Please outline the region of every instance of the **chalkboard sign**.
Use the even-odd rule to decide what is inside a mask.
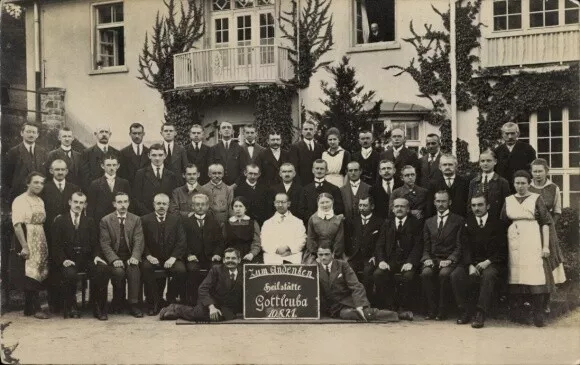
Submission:
[[[280,265],[244,264],[244,319],[320,319],[320,312],[318,270],[317,265]]]

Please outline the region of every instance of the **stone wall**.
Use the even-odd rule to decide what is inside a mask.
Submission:
[[[41,95],[41,101],[42,123],[49,129],[59,129],[65,125],[65,106],[64,99],[66,90],[63,88],[44,88],[40,89]]]

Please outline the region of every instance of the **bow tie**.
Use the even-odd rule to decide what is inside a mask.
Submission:
[[[250,143],[252,144],[249,143],[245,144],[249,147],[254,147],[255,143]]]

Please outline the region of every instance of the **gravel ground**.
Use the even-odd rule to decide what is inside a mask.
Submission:
[[[90,318],[88,313],[81,319],[54,318],[43,321],[22,317],[21,312],[8,313],[2,317],[2,322],[12,322],[3,335],[4,344],[9,345],[19,342],[15,355],[23,364],[38,363],[59,363],[76,364],[99,363],[138,364],[220,364],[224,363],[313,364],[443,364],[576,364],[580,358],[580,309],[542,328],[528,327],[500,321],[489,321],[483,330],[475,330],[467,326],[458,326],[451,320],[443,323],[420,320],[390,324],[353,324],[243,325],[176,325],[172,322],[161,322],[153,317],[135,319],[126,315],[111,316],[108,322],[100,322]]]

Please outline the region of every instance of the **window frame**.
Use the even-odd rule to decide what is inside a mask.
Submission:
[[[521,28],[517,29],[494,30],[494,21],[495,17],[493,5],[495,1],[484,2],[487,6],[487,11],[490,17],[491,24],[490,27],[490,38],[501,37],[505,37],[506,33],[512,36],[523,34],[529,34],[529,32],[537,33],[552,32],[556,29],[564,31],[567,30],[575,30],[579,26],[580,22],[574,23],[565,23],[565,17],[566,11],[570,11],[571,7],[566,7],[566,0],[558,0],[558,25],[541,26],[535,27],[530,26],[530,0],[521,0]],[[578,8],[579,14],[580,19],[580,8]]]
[[[90,58],[90,75],[111,73],[128,72],[126,53],[127,38],[126,40],[125,21],[126,17],[125,6],[126,5],[124,0],[111,0],[92,3],[90,5],[90,14],[91,24],[90,41],[91,47]],[[103,29],[114,28],[118,28],[123,27],[123,35],[124,43],[122,51],[125,65],[117,65],[98,68],[97,63],[99,60],[100,52],[97,48],[101,45],[99,31]],[[98,9],[104,6],[111,6],[115,4],[121,4],[123,7],[123,21],[119,22],[114,22],[103,24],[98,24]]]
[[[523,27],[523,4],[521,0],[520,1],[520,13],[509,13],[509,0],[493,0],[492,7],[492,25],[493,31],[501,32],[504,31],[508,31],[521,30]],[[509,28],[509,18],[516,15],[520,15],[520,28]],[[505,14],[501,14],[497,15],[495,13],[495,4],[500,2],[505,2],[506,12]],[[501,17],[505,18],[506,24],[506,29],[495,29],[495,19]]]
[[[405,128],[405,136],[406,140],[405,145],[420,153],[421,149],[425,144],[426,140],[426,128],[425,124],[426,122],[422,114],[417,114],[403,115],[396,113],[381,113],[376,123],[373,123],[371,130],[374,132],[375,128],[375,124],[381,122],[390,124],[390,130],[398,127],[397,124],[412,123],[417,123],[418,133],[418,140],[413,140],[407,139],[408,135],[407,128]],[[383,149],[391,142],[385,139],[382,143]]]
[[[371,43],[357,43],[357,4],[358,0],[348,0],[351,2],[350,31],[350,46],[346,53],[356,53],[374,51],[379,51],[391,49],[400,49],[401,47],[398,41],[399,35],[397,20],[399,16],[399,0],[393,0],[394,12],[394,39],[390,41],[386,41]]]

